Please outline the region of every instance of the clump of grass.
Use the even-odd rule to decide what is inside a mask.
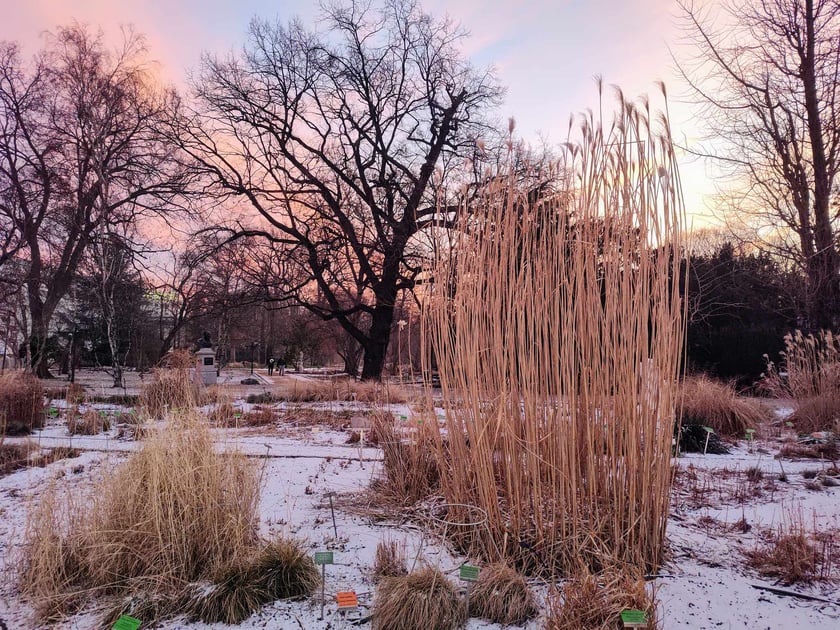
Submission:
[[[151,418],[162,418],[168,410],[184,410],[191,409],[200,402],[200,393],[199,386],[189,378],[189,373],[186,368],[160,368],[153,372],[152,381],[143,387],[140,397],[140,409],[143,414]]]
[[[746,553],[748,564],[762,576],[776,578],[785,584],[806,583],[835,578],[837,571],[836,561],[837,545],[833,536],[827,536],[808,531],[799,519],[781,526],[775,531],[768,534],[764,541],[755,548]]]
[[[249,394],[246,399],[246,402],[250,404],[271,404],[280,400],[275,396],[269,392],[264,392],[257,394]]]
[[[539,612],[533,594],[523,576],[506,564],[494,563],[483,567],[470,595],[470,614],[504,625],[518,625],[524,623]]]
[[[67,423],[68,431],[71,435],[96,435],[110,429],[111,425],[110,417],[94,408],[88,408],[78,417],[73,409],[68,415]]]
[[[214,583],[207,587],[194,587],[189,589],[190,595],[183,602],[182,607],[194,619],[209,623],[221,622],[231,624],[240,623],[270,601],[307,596],[320,584],[320,577],[316,565],[298,542],[280,539],[265,546],[247,558],[236,561],[227,567],[214,579]]]
[[[383,477],[374,482],[374,489],[383,499],[403,505],[411,505],[435,493],[439,487],[440,477],[440,470],[433,433],[437,428],[427,423],[420,424],[414,437],[404,439],[395,429],[393,417],[388,414],[379,414],[372,417],[372,431],[383,454]]]
[[[80,453],[79,449],[62,446],[58,446],[48,450],[44,453],[38,455],[31,460],[32,465],[43,467],[61,460],[66,459],[79,457]]]
[[[840,390],[822,394],[818,396],[806,398],[797,401],[796,408],[787,420],[793,424],[798,433],[810,433],[824,431],[832,431],[840,434]]]
[[[765,356],[768,364],[764,380],[767,389],[778,396],[795,398],[797,407],[789,419],[799,432],[837,431],[840,423],[840,338],[829,331],[805,335],[799,330],[785,336],[785,349],[782,353],[782,365],[788,376],[783,379],[773,363]]]
[[[404,403],[409,400],[408,394],[401,386],[384,382],[360,382],[349,378],[321,380],[295,378],[284,382],[269,394],[253,395],[253,400],[249,397],[248,402],[256,403],[282,401],[293,402],[346,401],[355,401],[376,404],[395,404]]]
[[[620,613],[626,609],[640,610],[648,614],[648,627],[656,628],[656,606],[655,597],[648,593],[643,576],[631,574],[621,571],[607,571],[599,574],[585,572],[567,581],[557,593],[550,597],[544,630],[613,630],[621,627]]]
[[[685,379],[681,385],[678,409],[684,424],[711,426],[720,435],[742,437],[748,428],[755,428],[766,419],[766,411],[758,401],[750,400],[738,396],[733,386],[715,381],[705,376],[693,376]]]
[[[256,427],[269,425],[274,423],[277,419],[277,414],[275,410],[269,407],[259,406],[241,416],[240,423],[243,426]]]
[[[407,575],[408,571],[405,550],[404,546],[394,540],[385,540],[379,542],[376,549],[373,570],[374,581],[377,581],[382,578],[389,577],[398,577]]]
[[[799,459],[820,459],[837,460],[839,455],[836,438],[832,438],[824,441],[813,444],[803,444],[792,442],[784,443],[776,456],[780,458]]]
[[[39,380],[33,375],[23,372],[8,372],[0,376],[0,436],[29,434],[32,430],[42,428],[44,424],[44,417],[43,388]]]
[[[37,445],[32,442],[28,441],[21,443],[0,444],[0,476],[5,476],[28,466],[31,454],[38,449]]]
[[[42,495],[40,502],[28,518],[25,536],[26,554],[19,578],[20,589],[32,600],[36,614],[42,619],[49,620],[74,612],[81,604],[82,600],[78,586],[85,576],[85,566],[80,557],[79,540],[71,534],[78,525],[78,510],[59,500],[55,486],[51,484]]]
[[[208,404],[212,404],[212,408],[208,415],[209,420],[215,424],[222,427],[231,427],[237,425],[236,411],[229,397],[218,390],[211,395],[215,400]]]
[[[49,607],[58,612],[70,593],[83,591],[128,596],[138,584],[162,594],[179,592],[186,583],[208,579],[216,570],[251,554],[257,546],[259,475],[256,465],[240,454],[216,452],[207,425],[187,416],[146,440],[144,447],[102,478],[80,510],[74,510],[72,524],[43,517],[44,510],[58,514],[53,505],[39,508],[29,526],[20,588],[36,602],[58,603]]]
[[[44,393],[47,400],[65,400],[70,404],[79,404],[85,397],[85,387],[78,383],[70,383],[63,387],[54,387],[46,389]]]
[[[113,394],[107,395],[91,394],[86,396],[87,401],[91,403],[102,403],[116,405],[120,405],[126,407],[136,407],[140,405],[141,401],[140,395],[136,394]]]
[[[372,616],[372,626],[374,630],[451,630],[462,626],[466,620],[464,605],[455,588],[439,570],[430,567],[426,567],[404,576],[383,578],[379,583],[376,592]]]

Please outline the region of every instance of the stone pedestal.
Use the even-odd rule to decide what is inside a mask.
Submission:
[[[205,385],[217,384],[217,369],[215,355],[215,350],[211,348],[201,348],[195,352],[197,358],[195,372],[196,376],[196,380]]]

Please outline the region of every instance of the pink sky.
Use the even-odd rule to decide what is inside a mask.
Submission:
[[[424,0],[423,7],[436,16],[447,13],[471,33],[464,50],[477,65],[494,65],[501,83],[509,88],[507,99],[499,113],[502,117],[515,116],[519,135],[532,142],[544,136],[550,142],[563,139],[569,116],[595,104],[594,75],[602,75],[608,84],[619,84],[629,96],[656,92],[655,81],[664,80],[669,87],[675,135],[692,144],[696,135],[689,109],[676,101],[684,88],[674,70],[668,48],[677,46],[681,36],[675,20],[676,0],[468,0]],[[224,52],[241,46],[251,17],[256,16],[286,20],[296,15],[311,23],[318,17],[317,2],[305,0],[236,0],[24,0],[6,4],[0,24],[0,39],[19,41],[29,53],[37,50],[42,32],[73,20],[101,27],[108,36],[117,36],[121,25],[131,24],[148,38],[151,57],[159,62],[163,78],[182,85],[191,69],[197,66],[202,52]],[[706,198],[714,191],[700,162],[685,160],[682,167],[688,207],[698,223],[706,213]]]

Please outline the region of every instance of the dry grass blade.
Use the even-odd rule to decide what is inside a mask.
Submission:
[[[424,568],[404,576],[384,578],[379,582],[375,597],[372,620],[373,630],[451,630],[462,626],[466,620],[464,604],[453,586],[440,571],[432,568]]]
[[[518,625],[537,615],[539,610],[532,592],[524,578],[514,569],[504,564],[496,563],[482,567],[479,577],[470,594],[470,614],[502,625]]]

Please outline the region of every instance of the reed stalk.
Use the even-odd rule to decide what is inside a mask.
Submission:
[[[424,369],[431,370],[433,356],[439,371],[446,422],[437,440],[442,492],[450,503],[476,505],[488,513],[487,526],[474,528],[470,550],[489,560],[507,561],[533,572],[552,576],[625,563],[651,570],[659,565],[668,515],[671,478],[670,460],[684,328],[684,307],[678,292],[684,211],[677,167],[666,116],[654,124],[649,113],[623,101],[615,123],[605,127],[591,116],[581,127],[579,141],[569,144],[557,168],[564,192],[538,195],[522,188],[514,174],[497,180],[479,199],[463,209],[458,230],[450,234],[431,273],[434,281],[424,300]]]

